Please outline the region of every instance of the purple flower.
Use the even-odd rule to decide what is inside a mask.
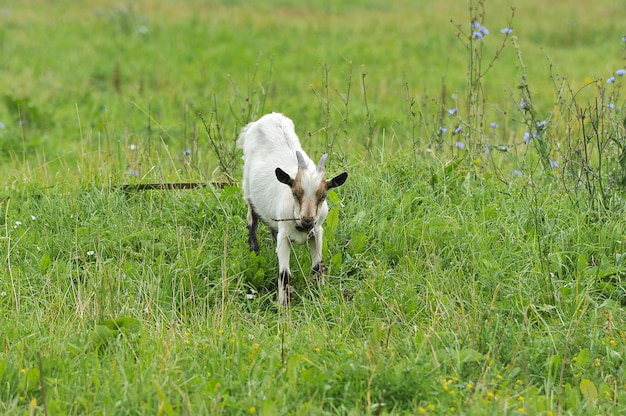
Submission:
[[[524,141],[526,144],[531,143],[529,142],[533,139],[532,138],[529,132],[525,132],[524,135]]]
[[[616,108],[614,107],[616,106],[612,103],[608,103],[610,104],[607,104],[607,108],[612,109]]]
[[[474,31],[472,34],[472,36],[474,39],[481,40],[483,39],[483,34],[479,31]]]
[[[496,122],[492,122],[491,121],[490,126],[495,129],[496,127],[497,129],[498,125]]]
[[[464,149],[465,147],[464,143],[463,143],[459,141],[457,141],[455,145],[456,145],[456,147],[460,149]]]
[[[530,105],[526,102],[524,98],[523,97],[520,101],[519,105],[521,109],[529,109],[530,107]]]
[[[485,154],[489,154],[490,152],[490,148],[488,144],[485,146],[485,150],[484,152]]]
[[[559,166],[559,165],[558,161],[554,160],[550,162],[551,167],[555,168]]]
[[[188,149],[184,151],[183,154],[185,156],[190,156],[192,154],[192,150]]]
[[[538,122],[536,124],[537,129],[541,130],[547,125],[547,121],[546,120],[542,120],[544,121]]]
[[[479,30],[483,35],[487,35],[489,34],[489,30],[485,27],[481,25],[479,29]]]
[[[619,76],[622,76],[626,74],[626,70],[624,69],[620,69],[616,70],[615,74]]]
[[[445,135],[447,132],[447,128],[446,128],[442,126],[441,128],[440,126],[440,133],[441,135]]]
[[[457,113],[458,111],[458,110],[456,107],[448,110],[447,111],[449,115],[453,115]]]
[[[626,42],[626,35],[625,35],[623,36],[622,37],[622,41]]]
[[[457,134],[461,132],[462,131],[462,127],[460,126],[458,126],[453,132],[453,134]]]
[[[508,34],[512,33],[512,29],[510,28],[504,28],[503,30],[502,28],[500,32],[504,34]]]
[[[608,78],[606,82],[609,83],[613,83],[615,82],[615,78],[614,76],[610,76],[612,77]]]
[[[481,25],[478,21],[474,21],[473,23],[472,21],[472,27],[476,29],[480,28],[481,26]]]
[[[522,176],[522,172],[516,169],[514,171],[513,169],[513,174],[517,176]]]

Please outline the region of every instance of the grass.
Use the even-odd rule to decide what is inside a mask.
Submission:
[[[0,91],[4,92],[0,110],[0,226],[0,414],[490,414],[609,414],[623,412],[626,395],[623,371],[626,348],[625,306],[624,139],[622,77],[606,82],[625,62],[621,28],[624,5],[607,0],[593,6],[519,0],[512,15],[510,5],[473,2],[464,7],[447,2],[426,6],[407,1],[322,2],[313,7],[297,1],[247,2],[89,2],[81,7],[33,0],[0,5]],[[281,111],[293,118],[306,150],[313,156],[329,151],[329,171],[350,171],[348,183],[329,195],[331,210],[325,226],[324,254],[329,282],[323,288],[311,285],[307,249],[296,248],[292,260],[296,295],[288,310],[275,304],[277,264],[269,231],[262,229],[260,256],[247,252],[244,204],[238,182],[242,170],[234,142],[240,126],[268,111]],[[185,181],[221,184],[192,190],[122,191],[117,185]],[[491,30],[481,42],[469,37],[472,19]],[[499,31],[512,26],[510,37]]]

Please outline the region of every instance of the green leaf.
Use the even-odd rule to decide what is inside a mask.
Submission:
[[[328,201],[332,204],[338,204],[340,201],[338,194],[332,189],[328,191],[327,196]]]
[[[472,349],[461,349],[458,354],[458,358],[460,363],[479,362],[483,360],[483,355],[477,351],[476,351]]]
[[[142,326],[140,321],[134,318],[130,317],[122,317],[114,319],[105,321],[101,324],[114,331],[119,331],[127,335],[131,333],[136,333],[140,331]]]
[[[45,274],[48,270],[51,264],[51,259],[49,254],[48,253],[44,253],[39,262],[39,266],[41,274]]]
[[[583,379],[580,384],[580,389],[583,396],[593,407],[597,401],[598,397],[598,392],[594,384],[591,380]]]
[[[339,223],[339,211],[337,207],[332,207],[329,211],[327,218],[326,217],[325,228],[329,231],[334,231],[337,227]]]
[[[578,354],[575,358],[576,364],[579,368],[584,368],[588,367],[589,364],[591,359],[590,357],[590,353],[589,349],[585,348],[583,348]]]
[[[104,325],[96,325],[93,331],[90,332],[89,338],[93,346],[97,348],[98,347],[105,345],[118,334],[118,331],[110,329],[110,328]]]
[[[153,384],[156,390],[160,401],[157,414],[161,415],[164,414],[168,416],[174,416],[177,414],[174,410],[171,403],[161,388],[155,380],[153,380]]]

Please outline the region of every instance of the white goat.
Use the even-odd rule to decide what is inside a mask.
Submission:
[[[291,275],[289,263],[291,243],[300,244],[309,243],[313,273],[321,282],[323,269],[322,252],[322,225],[328,215],[328,207],[326,199],[328,189],[340,186],[346,181],[348,175],[345,171],[329,180],[325,179],[325,162],[328,154],[323,154],[317,166],[305,153],[296,134],[292,120],[279,113],[270,113],[245,126],[242,130],[237,143],[243,150],[244,169],[243,178],[243,193],[248,206],[247,222],[249,249],[258,253],[257,227],[259,219],[270,228],[277,242],[276,251],[279,263],[278,292],[278,302],[283,305],[289,304]]]

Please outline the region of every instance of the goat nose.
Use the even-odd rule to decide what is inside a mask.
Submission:
[[[302,227],[306,229],[311,229],[313,226],[314,222],[314,218],[312,217],[302,217],[301,221],[300,222]]]

